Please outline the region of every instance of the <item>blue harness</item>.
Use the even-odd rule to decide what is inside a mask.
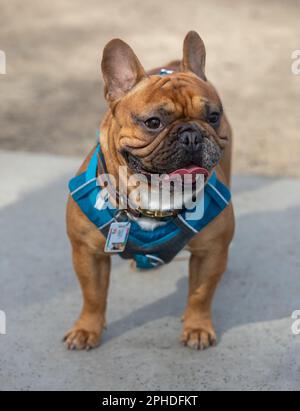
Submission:
[[[193,210],[183,210],[176,216],[169,218],[164,225],[159,226],[151,231],[144,230],[135,221],[131,221],[130,231],[125,250],[119,254],[122,258],[129,259],[134,259],[138,268],[145,269],[153,268],[170,262],[184,247],[189,242],[193,236],[197,234],[209,224],[213,220],[229,205],[231,198],[231,194],[228,188],[218,180],[215,171],[206,184],[204,191],[204,212],[202,218],[197,220],[187,219],[187,213],[191,213]],[[98,157],[103,156],[101,151],[100,144],[98,144],[88,166],[87,170],[81,174],[70,180],[69,187],[72,197],[82,211],[97,228],[107,237],[111,223],[118,221],[119,209],[113,208],[111,204],[103,209],[99,209],[95,207],[96,202],[99,194],[102,189],[98,181]]]

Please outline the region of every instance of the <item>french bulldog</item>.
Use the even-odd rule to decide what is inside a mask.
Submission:
[[[203,41],[196,32],[192,31],[185,35],[182,60],[172,62],[163,68],[165,75],[160,75],[160,68],[146,72],[132,49],[120,39],[111,40],[104,49],[101,67],[105,86],[105,97],[108,104],[108,110],[100,126],[100,143],[108,173],[114,177],[118,186],[118,170],[120,166],[127,167],[129,176],[134,173],[155,174],[171,174],[178,170],[204,170],[207,178],[215,171],[219,181],[229,188],[231,175],[232,132],[219,96],[215,88],[207,79],[205,72],[206,51]],[[200,351],[216,344],[216,335],[212,320],[211,307],[215,290],[227,266],[228,252],[234,233],[234,211],[231,203],[200,232],[194,235],[186,247],[190,251],[189,270],[189,288],[187,302],[182,318],[183,324],[181,339],[183,345]],[[64,339],[67,348],[74,350],[90,349],[99,345],[103,330],[106,326],[106,312],[111,262],[109,253],[105,253],[106,238],[82,211],[70,195],[67,206],[67,232],[72,246],[73,262],[83,293],[83,307],[79,317]],[[129,210],[127,214],[145,230],[153,230],[164,221],[160,218],[135,215]],[[79,169],[78,175],[85,171],[95,150],[95,146]]]

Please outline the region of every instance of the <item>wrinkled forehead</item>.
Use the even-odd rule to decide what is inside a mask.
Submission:
[[[222,106],[218,96],[211,85],[192,74],[180,73],[174,73],[167,76],[151,76],[139,83],[128,96],[127,104],[133,103],[132,109],[136,109],[140,113],[146,114],[156,109],[162,109],[167,112],[179,115],[192,116],[197,115],[207,109],[207,105]]]

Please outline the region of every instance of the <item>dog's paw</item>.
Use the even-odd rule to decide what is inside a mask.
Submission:
[[[212,325],[210,323],[209,325],[205,324],[204,326],[198,326],[196,327],[184,325],[183,331],[181,337],[181,342],[186,346],[193,349],[200,350],[204,350],[212,346],[215,346],[217,341],[216,334]]]
[[[68,332],[64,337],[63,341],[65,345],[68,350],[89,350],[96,347],[100,344],[101,332],[97,331],[87,330],[76,326]]]

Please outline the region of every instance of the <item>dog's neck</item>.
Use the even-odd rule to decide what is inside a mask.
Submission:
[[[140,189],[139,200],[132,208],[132,201],[128,202],[129,207],[127,211],[129,218],[136,222],[141,228],[147,231],[151,231],[158,227],[166,224],[167,219],[157,218],[158,216],[165,218],[171,215],[173,210],[181,210],[185,208],[191,208],[195,198],[199,199],[203,192],[203,184],[200,185],[195,192],[190,192],[189,196],[177,195],[173,193],[169,198],[162,200],[162,196],[158,194],[149,197],[148,188],[148,183],[145,183],[144,189],[142,189],[143,183],[139,185]],[[114,176],[116,184],[113,188],[118,194],[117,203],[114,205],[118,207],[119,199],[119,186],[120,182],[116,164],[120,164],[119,154],[113,143],[113,136],[108,136],[104,126],[104,132],[101,131],[101,135],[100,144],[104,154],[104,160],[110,156],[114,158],[114,161],[107,163],[106,162],[107,172]],[[110,115],[107,116],[103,124],[105,124]],[[141,204],[147,204],[147,207],[142,207]],[[178,214],[175,211],[173,215]]]

